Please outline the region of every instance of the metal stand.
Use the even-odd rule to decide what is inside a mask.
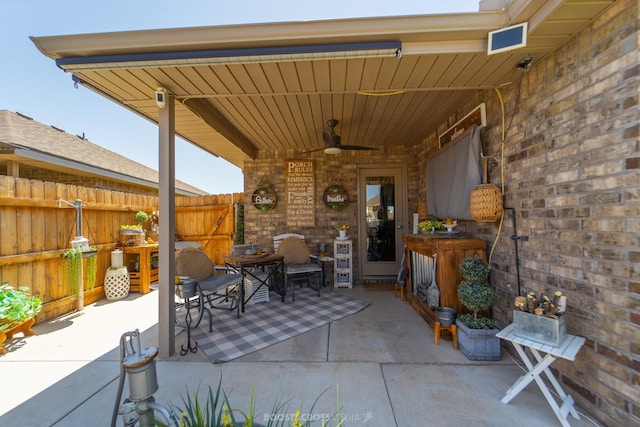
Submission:
[[[192,317],[190,313],[190,310],[188,306],[188,300],[186,303],[187,307],[185,319],[187,332],[187,345],[186,349],[184,344],[183,346],[182,344],[180,354],[182,356],[186,355],[189,350],[193,353],[196,353],[198,348],[198,343],[194,341],[195,346],[192,346],[191,339],[191,329]]]
[[[186,311],[184,321],[180,321],[176,320],[176,325],[187,329],[187,344],[181,346],[180,356],[186,355],[189,351],[193,353],[197,352],[198,346],[197,342],[191,340],[191,330],[192,326],[197,327],[200,323],[205,312],[209,315],[209,331],[212,332],[212,315],[209,309],[204,306],[204,301],[203,296],[199,282],[192,279],[187,279],[176,284],[177,293],[183,300],[182,307]],[[191,312],[192,307],[198,309],[198,316],[195,322]]]
[[[154,413],[156,411],[161,414],[169,426],[177,427],[178,423],[169,409],[155,402],[153,395],[158,389],[155,365],[155,359],[158,354],[158,349],[154,347],[140,348],[139,330],[135,330],[122,335],[120,342],[121,370],[118,391],[112,417],[111,426],[115,427],[118,414],[122,417],[124,425],[128,427],[136,425],[139,421],[141,427],[152,427],[157,425]],[[129,374],[129,383],[130,395],[119,407],[118,403],[122,395],[125,379],[125,374]]]

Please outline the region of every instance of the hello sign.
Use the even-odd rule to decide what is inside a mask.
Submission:
[[[332,185],[326,189],[323,196],[323,200],[326,206],[332,209],[337,210],[341,210],[345,207],[348,202],[347,192],[342,186],[336,185]]]

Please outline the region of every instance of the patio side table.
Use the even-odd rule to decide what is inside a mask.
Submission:
[[[327,255],[320,257],[321,256],[310,254],[310,258],[320,263],[323,270],[323,277],[326,278],[327,276],[325,270],[325,265],[328,264],[332,264],[334,263],[334,259],[333,257],[325,256]],[[326,287],[326,283],[323,282],[321,286]],[[330,290],[332,291],[333,289],[333,285],[332,285]]]
[[[286,291],[283,284],[278,285],[276,275],[284,276],[284,257],[279,255],[271,254],[264,254],[260,255],[225,256],[225,265],[236,270],[245,278],[249,278],[256,284],[251,290],[251,295],[245,295],[245,280],[240,288],[240,312],[244,313],[246,302],[252,298],[263,286],[272,289],[281,296],[283,302],[284,302]],[[273,278],[273,287],[269,286]]]
[[[130,280],[128,271],[126,267],[122,266],[117,268],[108,268],[105,274],[104,289],[105,295],[108,300],[118,300],[128,296],[130,288]]]
[[[574,401],[572,397],[566,394],[549,368],[551,364],[559,358],[574,361],[577,354],[585,342],[585,338],[572,335],[568,335],[567,339],[558,347],[553,347],[513,335],[514,325],[511,324],[496,334],[496,336],[512,343],[529,371],[522,376],[510,387],[505,396],[501,399],[502,403],[507,404],[515,397],[531,382],[535,381],[545,398],[564,427],[570,427],[567,417],[568,413],[572,415],[574,419],[581,419],[574,406]],[[541,377],[543,372],[560,398],[561,404],[558,404],[545,383]],[[529,349],[535,358],[536,364],[529,358],[525,351],[525,347]],[[540,353],[545,353],[544,357]]]

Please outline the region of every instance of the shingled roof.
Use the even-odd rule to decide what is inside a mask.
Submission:
[[[64,170],[71,174],[89,176],[98,176],[113,180],[157,189],[159,180],[158,171],[143,165],[93,143],[82,137],[70,134],[53,126],[48,126],[22,114],[0,109],[0,161],[10,159],[34,167],[46,168],[53,167],[58,170]],[[176,179],[175,185],[176,194],[192,196],[209,194],[205,191]]]

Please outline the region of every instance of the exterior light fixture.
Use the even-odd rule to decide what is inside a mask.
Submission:
[[[340,154],[342,151],[342,149],[338,147],[328,147],[324,149],[324,152],[325,154],[334,155]]]

